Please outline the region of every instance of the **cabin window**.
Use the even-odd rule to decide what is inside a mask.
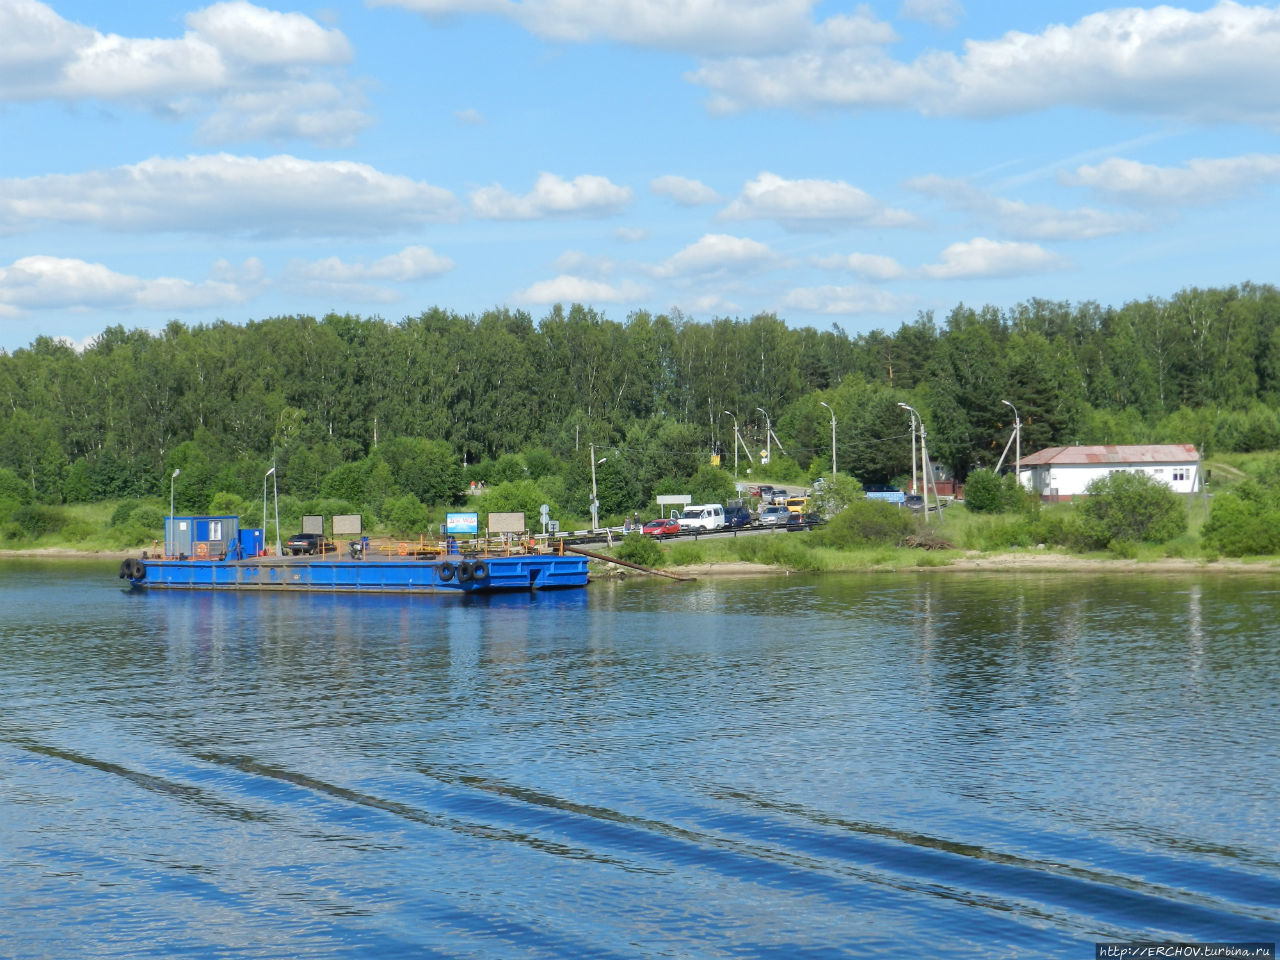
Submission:
[[[209,526],[209,534],[208,539],[211,541],[219,541],[223,539],[222,530],[222,521],[218,520],[211,520]]]

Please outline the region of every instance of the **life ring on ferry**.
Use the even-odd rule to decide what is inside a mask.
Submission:
[[[447,582],[453,579],[457,571],[455,566],[452,562],[446,561],[439,565],[437,572],[440,582]]]
[[[206,542],[197,542],[195,552],[196,558],[201,559],[207,559],[209,556],[209,544]]]
[[[474,576],[474,565],[472,562],[463,560],[458,567],[458,578],[460,582],[464,582],[471,581]]]
[[[486,564],[482,561],[475,561],[472,566],[472,574],[475,580],[481,580],[487,577],[489,572]]]
[[[400,542],[398,546],[398,554],[401,556],[407,556],[408,552],[408,546],[409,546],[407,542]]]

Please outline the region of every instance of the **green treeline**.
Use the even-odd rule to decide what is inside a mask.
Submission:
[[[401,502],[405,509],[455,501],[471,480],[524,482],[584,516],[594,443],[603,513],[642,509],[665,484],[682,491],[714,452],[732,465],[735,421],[752,452],[766,448],[764,409],[785,451],[762,477],[785,479],[829,470],[831,430],[826,402],[836,416],[838,465],[866,482],[886,482],[910,472],[907,416],[896,404],[906,401],[920,411],[928,428],[930,453],[961,477],[998,459],[1010,432],[1009,400],[1023,417],[1023,451],[1074,443],[1192,442],[1206,453],[1280,448],[1280,290],[1246,284],[1131,302],[1119,308],[1034,300],[1011,309],[956,307],[941,323],[927,313],[890,334],[792,329],[774,315],[695,322],[681,316],[638,312],[619,322],[580,305],[541,317],[503,309],[468,317],[437,308],[396,323],[345,315],[280,317],[256,322],[188,327],[175,320],[160,335],[112,326],[81,354],[46,337],[0,358],[0,496],[43,504],[168,496],[172,470],[183,471],[174,491],[179,509],[204,510],[220,491],[254,503],[269,463],[278,463],[280,492],[302,500],[324,496],[359,504]]]

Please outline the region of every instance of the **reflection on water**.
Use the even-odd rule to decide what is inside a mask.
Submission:
[[[587,592],[461,598],[124,592],[103,565],[0,564],[0,845],[7,869],[0,873],[0,956],[511,957],[1085,956],[1096,939],[1275,940],[1280,929],[1280,736],[1275,731],[1280,655],[1274,632],[1280,598],[1269,577],[1124,577],[953,574],[594,584]]]

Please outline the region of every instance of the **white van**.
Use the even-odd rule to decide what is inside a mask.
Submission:
[[[721,528],[725,526],[724,506],[720,504],[705,504],[686,506],[677,520],[681,530],[701,529],[710,530]]]

